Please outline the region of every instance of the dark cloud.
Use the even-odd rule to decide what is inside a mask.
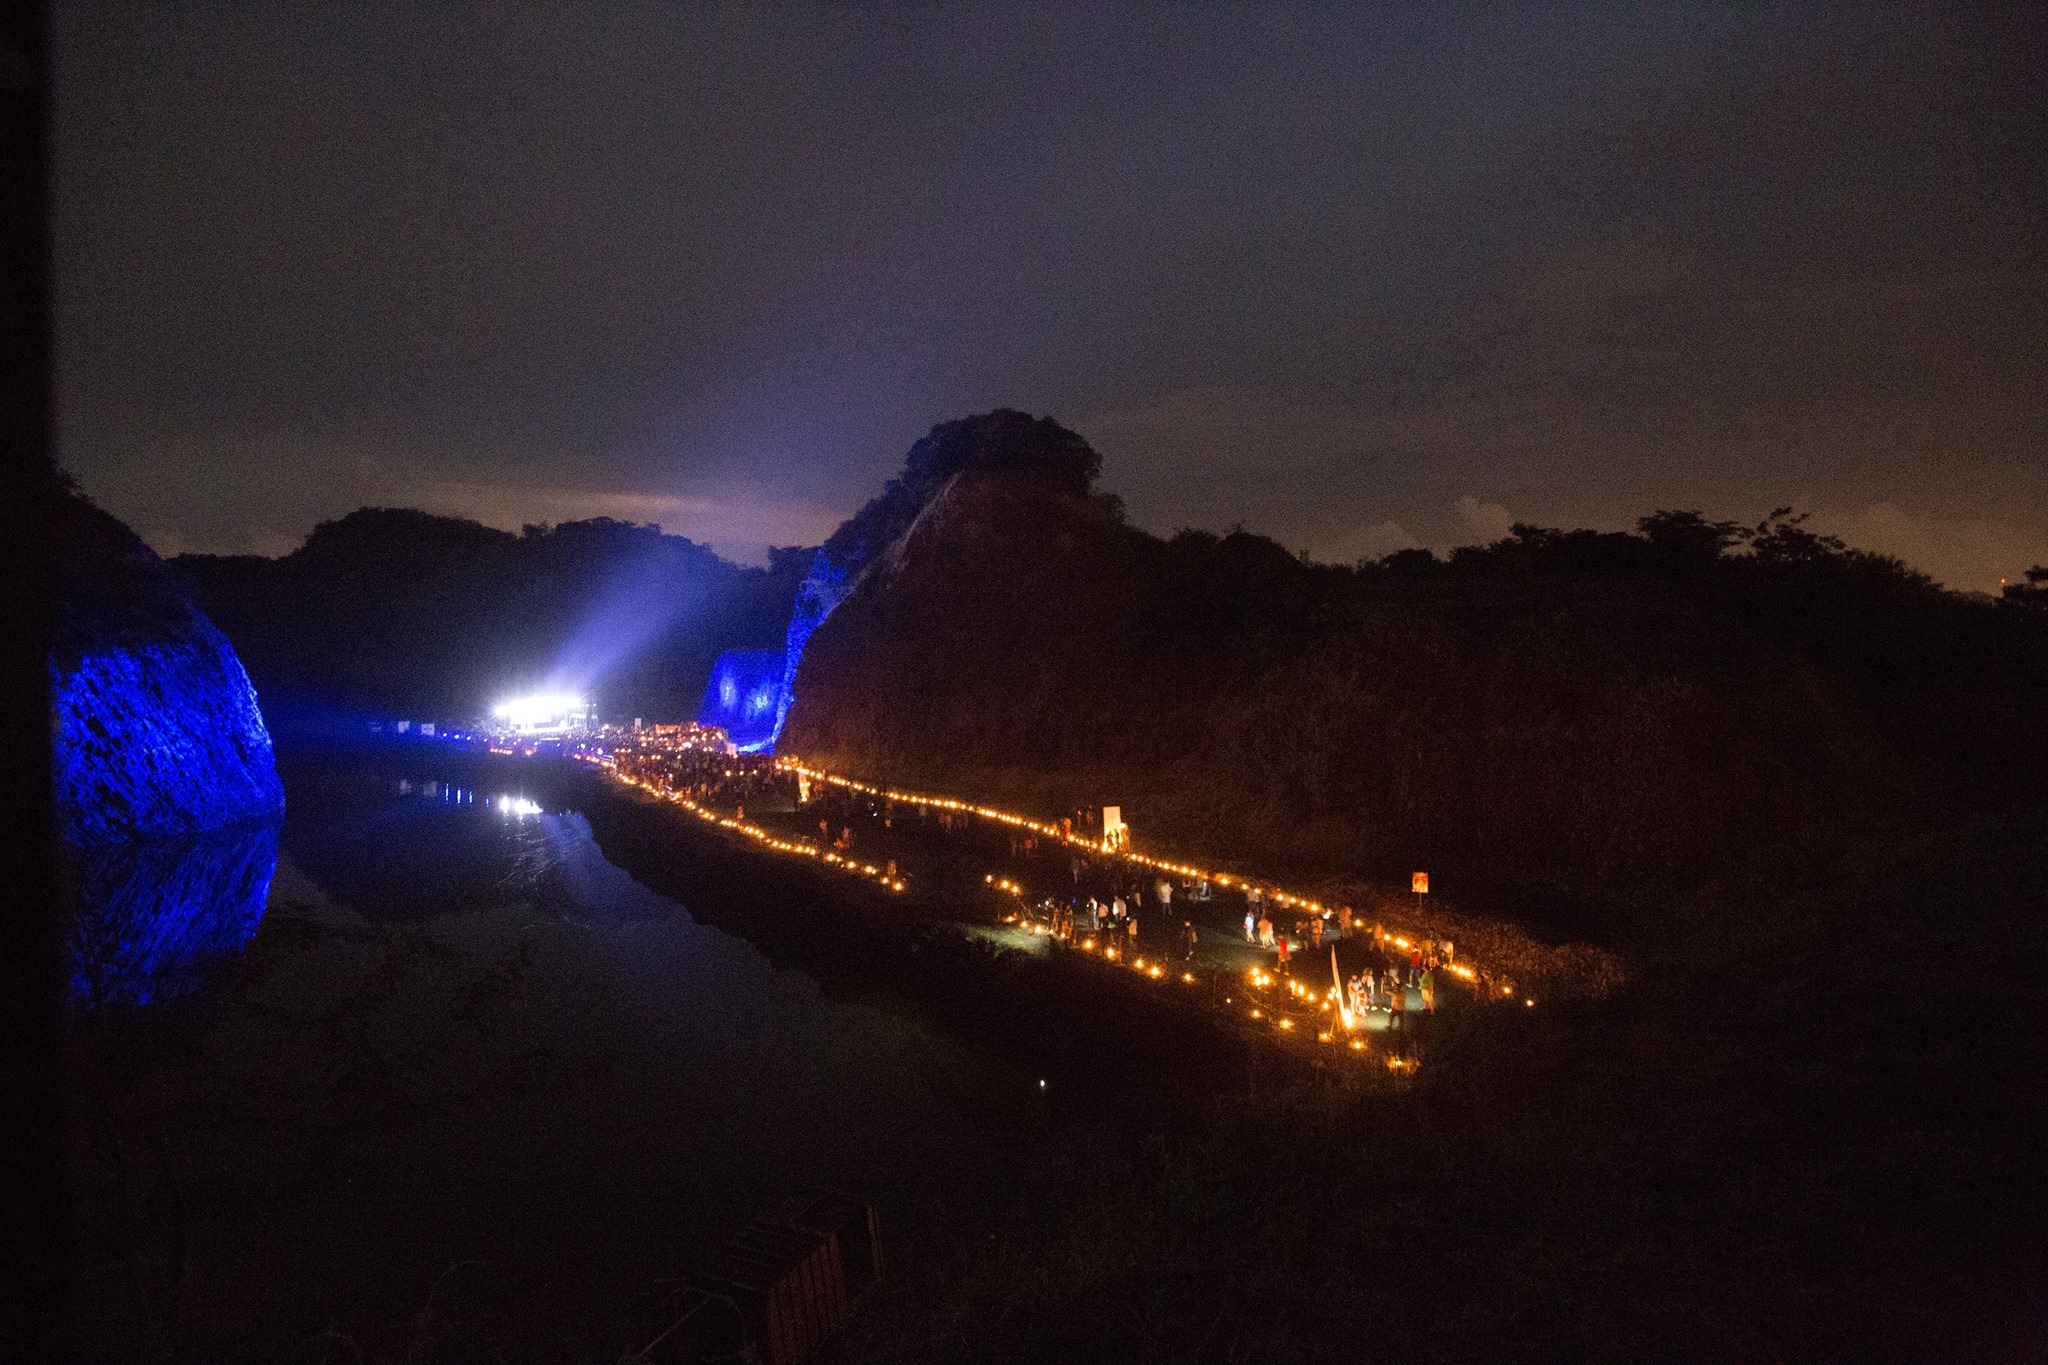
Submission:
[[[1448,14],[1013,7],[686,12],[672,8],[57,8],[60,442],[86,488],[161,544],[276,549],[359,502],[416,503],[506,522],[624,508],[746,554],[769,540],[806,540],[867,497],[932,422],[1005,403],[1057,414],[1102,446],[1107,477],[1147,525],[1247,523],[1333,557],[1471,538],[1498,517],[1616,526],[1660,505],[1747,516],[1787,502],[1967,587],[2048,557],[2044,398],[2048,334],[2039,14],[2023,9],[1684,11]]]

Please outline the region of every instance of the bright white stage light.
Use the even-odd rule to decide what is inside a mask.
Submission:
[[[492,709],[494,717],[507,721],[514,730],[524,733],[566,730],[585,723],[589,720],[589,707],[586,700],[571,694],[537,694],[501,702]]]

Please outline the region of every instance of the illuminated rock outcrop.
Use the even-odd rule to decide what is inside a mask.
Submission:
[[[55,629],[49,666],[53,711],[55,800],[76,909],[73,924],[75,993],[83,1002],[139,1004],[187,989],[211,961],[246,944],[261,917],[275,863],[283,794],[255,691],[226,637],[194,607],[176,576],[124,525],[74,495],[60,508]]]
[[[783,709],[785,657],[781,651],[726,651],[714,664],[697,716],[699,724],[721,727],[734,745],[744,752],[759,752],[772,747]]]
[[[83,1003],[140,1005],[185,993],[201,981],[214,964],[246,947],[261,922],[278,857],[278,821],[261,819],[241,822],[189,838],[127,841],[66,850],[79,906],[73,925],[73,995]]]
[[[62,828],[68,841],[91,845],[134,838],[183,838],[282,809],[282,794],[255,694],[228,641],[201,616],[181,639],[92,650],[67,667],[52,663],[57,742],[57,798]]]
[[[142,838],[188,838],[239,821],[276,815],[284,804],[270,742],[251,683],[228,640],[193,605],[172,573],[125,525],[75,497],[63,511],[56,632],[50,667],[54,715],[56,797],[61,829],[68,843],[88,845]]]
[[[725,726],[743,751],[772,751],[794,702],[797,674],[808,640],[868,572],[903,538],[926,508],[958,477],[969,472],[1021,475],[1068,492],[1085,494],[1100,468],[1100,458],[1081,437],[1052,420],[1009,409],[938,424],[909,450],[902,474],[844,524],[817,551],[795,597],[779,671],[771,691],[747,691],[748,699],[773,695],[772,724],[762,731],[753,717],[715,710],[734,704],[720,699],[740,655],[727,654],[714,670],[699,722]],[[734,723],[741,725],[750,738],[742,739]]]

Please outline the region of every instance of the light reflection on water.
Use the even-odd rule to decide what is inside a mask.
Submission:
[[[228,1277],[314,1272],[309,1252],[263,1221],[282,1200],[331,1241],[317,1254],[427,1279],[454,1260],[481,1255],[515,1259],[538,1245],[577,1245],[626,1274],[688,1249],[706,1251],[768,1198],[796,1184],[840,1184],[896,1197],[980,1165],[979,1057],[905,1013],[830,998],[803,973],[776,968],[748,942],[700,923],[605,860],[581,814],[545,808],[530,795],[338,763],[287,773],[288,820],[246,854],[161,883],[165,895],[213,896],[220,947],[243,947],[235,972],[215,974],[206,1009],[184,1019],[201,1062],[179,1073],[159,1100],[195,1216],[193,1247]],[[120,883],[139,887],[163,869],[151,863]]]
[[[213,969],[243,949],[258,930],[277,863],[280,826],[273,820],[234,826],[184,840],[148,841],[66,850],[66,860],[78,907],[73,919],[73,999],[83,1006],[141,1005],[186,994],[203,984]]]

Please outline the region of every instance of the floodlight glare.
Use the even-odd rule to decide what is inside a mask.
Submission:
[[[589,706],[586,700],[571,694],[538,694],[511,699],[497,704],[493,709],[494,717],[507,721],[513,730],[523,733],[546,733],[563,731],[585,725],[589,719]]]

